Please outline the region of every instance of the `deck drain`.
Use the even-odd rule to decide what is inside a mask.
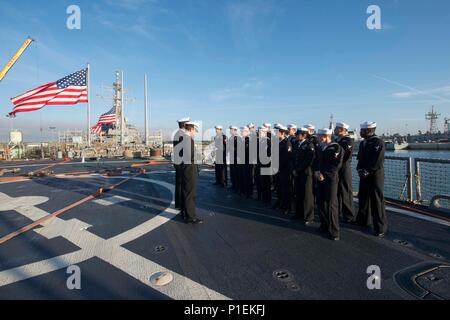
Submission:
[[[173,281],[173,276],[171,273],[167,272],[158,272],[154,274],[149,279],[152,284],[156,286],[164,286],[168,284]]]
[[[433,274],[429,274],[431,275],[426,276],[426,279],[430,280],[428,281],[436,282],[440,280],[440,279]]]
[[[300,291],[300,287],[297,283],[293,282],[289,283],[288,282],[287,287],[288,289],[295,292]]]
[[[430,253],[429,255],[434,258],[439,259],[443,259],[445,258],[441,255],[437,253]]]
[[[392,241],[400,245],[405,246],[412,246],[408,241],[400,239],[396,239]]]
[[[292,275],[289,271],[285,270],[276,270],[278,271],[274,271],[273,274],[274,278],[280,281],[284,282],[288,282],[292,280],[293,279]]]
[[[166,248],[164,246],[160,245],[159,245],[155,247],[155,251],[158,252],[162,252],[166,251]]]

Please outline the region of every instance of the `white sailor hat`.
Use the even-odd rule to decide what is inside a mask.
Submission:
[[[311,130],[315,130],[315,126],[312,124],[308,124],[304,126],[306,129]]]
[[[223,130],[223,127],[219,125],[216,125],[215,128],[217,130]]]
[[[229,129],[232,130],[238,130],[238,128],[236,126],[230,125]]]
[[[277,124],[274,124],[274,128],[277,129],[279,129],[282,125],[283,127],[283,125],[279,123],[275,123]]]
[[[351,127],[349,125],[343,122],[337,122],[336,125],[337,128],[342,128],[347,130]]]
[[[176,121],[179,123],[186,123],[190,121],[190,118],[189,117],[186,117],[182,118]]]
[[[190,121],[186,122],[186,125],[189,126],[194,126],[194,127],[198,128],[201,126],[196,122],[193,121]]]
[[[323,128],[325,129],[319,129],[318,132],[319,135],[332,135],[332,130],[328,128]]]
[[[187,121],[189,122],[186,122],[186,126],[192,126],[196,129],[197,129],[199,128],[199,124],[195,122],[191,121]]]
[[[297,135],[303,133],[308,133],[308,129],[304,127],[297,129],[296,135],[297,133]]]
[[[268,128],[263,126],[264,127],[258,127],[258,131],[263,132],[268,132]]]
[[[257,127],[256,126],[256,125],[252,123],[250,123],[250,125],[249,123],[247,127],[249,128],[249,129]]]
[[[241,132],[242,131],[246,131],[250,129],[246,126],[244,126],[240,127]]]
[[[275,128],[281,131],[286,131],[289,129],[287,127],[281,124],[280,124]]]
[[[294,124],[290,124],[286,127],[289,129],[297,129],[297,126]]]
[[[270,123],[265,123],[264,122],[263,127],[270,129],[272,126]]]
[[[365,122],[360,125],[361,129],[370,129],[375,128],[377,127],[377,123],[375,122]]]

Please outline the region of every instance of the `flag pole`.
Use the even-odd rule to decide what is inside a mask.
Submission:
[[[145,145],[148,146],[148,92],[147,94],[148,80],[147,76],[145,73],[144,80],[144,100],[145,126]]]
[[[125,145],[124,140],[125,121],[124,112],[124,78],[123,69],[121,72],[121,145],[123,146]]]
[[[89,148],[91,146],[90,119],[90,104],[91,100],[90,95],[90,65],[91,64],[87,63],[87,93],[88,97],[87,112],[87,144]]]

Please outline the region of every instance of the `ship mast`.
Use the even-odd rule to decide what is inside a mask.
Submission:
[[[434,106],[432,106],[432,110],[425,115],[426,116],[426,120],[430,121],[430,125],[429,130],[430,134],[434,134],[438,133],[438,130],[437,121],[439,118],[441,114],[439,114],[434,110]]]

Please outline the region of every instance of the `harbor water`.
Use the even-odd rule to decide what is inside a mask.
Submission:
[[[434,204],[446,209],[450,209],[450,151],[434,151],[402,150],[400,151],[387,151],[384,165],[385,169],[385,197],[391,199],[416,202],[428,206],[432,205],[434,197],[440,197],[439,203]],[[354,191],[358,191],[359,185],[359,178],[356,169],[357,162],[355,153],[353,157],[353,185]]]

